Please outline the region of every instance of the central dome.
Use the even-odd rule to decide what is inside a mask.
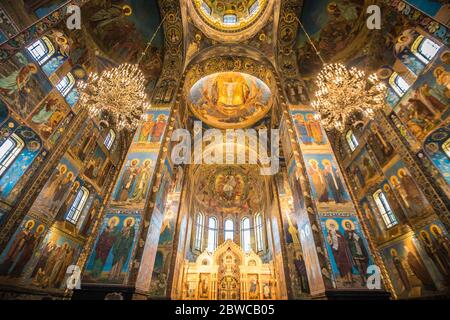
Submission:
[[[247,27],[255,21],[260,15],[266,6],[268,1],[266,0],[242,0],[238,1],[232,0],[194,0],[196,10],[209,25],[219,30],[227,32],[234,32]]]
[[[264,0],[192,0],[187,2],[191,12],[191,16],[197,26],[207,35],[219,41],[234,42],[238,42],[254,35],[268,20],[272,11],[273,1]]]
[[[193,113],[200,119],[209,125],[213,127],[224,129],[229,128],[242,128],[250,126],[263,118],[270,108],[272,103],[272,95],[268,86],[261,80],[248,74],[237,72],[219,72],[204,77],[197,81],[192,87],[188,95],[188,103]]]

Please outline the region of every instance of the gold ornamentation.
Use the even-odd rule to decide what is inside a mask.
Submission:
[[[145,120],[146,116],[144,112],[149,106],[145,89],[145,78],[138,66],[127,63],[103,72],[99,75],[96,73],[91,73],[88,78],[87,82],[79,82],[79,88],[81,89],[80,104],[88,109],[91,117],[102,117],[109,114],[115,121],[118,129],[126,129],[133,130]]]
[[[315,94],[316,100],[312,102],[312,106],[319,112],[322,125],[327,130],[335,129],[342,132],[348,122],[354,120],[354,116],[361,115],[369,119],[373,119],[375,111],[383,108],[386,86],[373,74],[367,77],[364,71],[354,68],[349,69],[341,64],[325,64],[318,76],[316,82],[318,89]]]

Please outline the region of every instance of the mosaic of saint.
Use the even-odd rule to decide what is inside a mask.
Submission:
[[[247,74],[235,72],[224,72],[222,73],[216,73],[205,77],[196,82],[188,94],[190,107],[194,114],[209,125],[220,128],[238,128],[247,127],[257,122],[267,113],[271,106],[272,102],[272,96],[269,88],[264,82],[257,78]]]
[[[258,179],[258,172],[249,167],[229,166],[215,168],[211,167],[206,169],[200,173],[200,180],[197,187],[196,198],[199,205],[205,212],[234,212],[238,209],[241,212],[256,212],[260,207],[262,200],[261,192],[257,192],[255,186],[263,184]]]

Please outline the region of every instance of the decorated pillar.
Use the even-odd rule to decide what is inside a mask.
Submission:
[[[178,3],[174,1],[160,1],[161,14],[165,17],[163,28],[177,33],[177,37],[166,38],[166,48],[162,73],[152,94],[152,106],[148,112],[148,120],[137,129],[115,185],[96,240],[94,244],[82,278],[83,290],[101,288],[103,298],[109,292],[120,292],[124,298],[146,299],[150,294],[152,279],[160,283],[164,283],[161,261],[166,255],[161,256],[162,250],[158,250],[158,245],[167,247],[173,237],[173,226],[178,212],[179,192],[174,189],[177,172],[170,160],[168,150],[170,137],[175,125],[175,115],[179,101],[179,94],[176,96],[179,78],[177,66],[181,68],[183,56],[181,42],[182,36],[181,19]]]
[[[328,297],[338,296],[344,291],[357,289],[365,291],[369,295],[377,292],[382,293],[381,278],[378,286],[372,287],[368,284],[368,277],[373,271],[369,273],[368,266],[374,266],[379,277],[381,277],[380,268],[375,261],[345,182],[326,134],[315,116],[315,112],[304,105],[290,105],[287,108],[295,139],[301,153],[292,160],[299,158],[302,167],[297,165],[298,174],[304,173],[303,179],[308,179],[301,185],[305,201],[308,197],[312,203],[306,208],[313,232],[316,233],[316,250],[318,257],[325,258],[321,266],[324,294]],[[315,288],[321,288],[311,280],[312,276],[308,274],[310,285],[312,284],[311,295],[315,295]],[[306,228],[304,235],[300,230],[300,237],[302,244],[308,246]],[[300,218],[300,224],[306,222]],[[328,268],[324,269],[326,264]]]

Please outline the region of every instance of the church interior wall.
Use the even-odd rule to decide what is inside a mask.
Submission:
[[[93,296],[103,299],[116,294],[135,299],[319,299],[360,292],[369,296],[367,267],[379,266],[383,283],[374,293],[397,299],[448,297],[450,285],[449,184],[450,133],[449,88],[450,63],[448,6],[439,5],[439,11],[417,1],[380,1],[388,25],[374,34],[365,29],[364,13],[369,1],[280,1],[262,13],[261,19],[244,32],[238,45],[229,40],[229,31],[216,29],[211,34],[198,16],[175,0],[145,1],[126,0],[119,6],[92,1],[82,2],[83,21],[90,30],[69,30],[65,23],[66,5],[61,1],[5,1],[0,4],[0,147],[11,145],[17,155],[10,164],[0,158],[0,299],[75,298]],[[359,119],[341,133],[325,131],[311,105],[314,75],[322,64],[294,18],[298,14],[327,62],[342,62],[373,71],[388,87],[384,109],[372,120]],[[201,133],[212,128],[280,129],[280,170],[276,175],[262,178],[255,173],[260,164],[238,165],[175,164],[170,156],[175,143],[169,139],[174,129],[195,130],[194,121],[202,120]],[[91,118],[79,101],[79,84],[88,79],[89,72],[100,72],[124,62],[135,62],[159,25],[161,29],[141,62],[152,104],[145,121],[133,132],[120,131],[111,118]],[[256,116],[245,110],[231,121],[225,107],[220,113],[210,99],[191,101],[192,89],[198,85],[198,97],[214,91],[220,97],[229,81],[239,89],[257,90],[259,96],[237,91],[233,99],[245,101],[250,95],[259,105]],[[67,290],[68,266],[80,268],[83,290]],[[233,222],[232,240],[227,240],[226,220]],[[228,41],[218,41],[223,34]]]

